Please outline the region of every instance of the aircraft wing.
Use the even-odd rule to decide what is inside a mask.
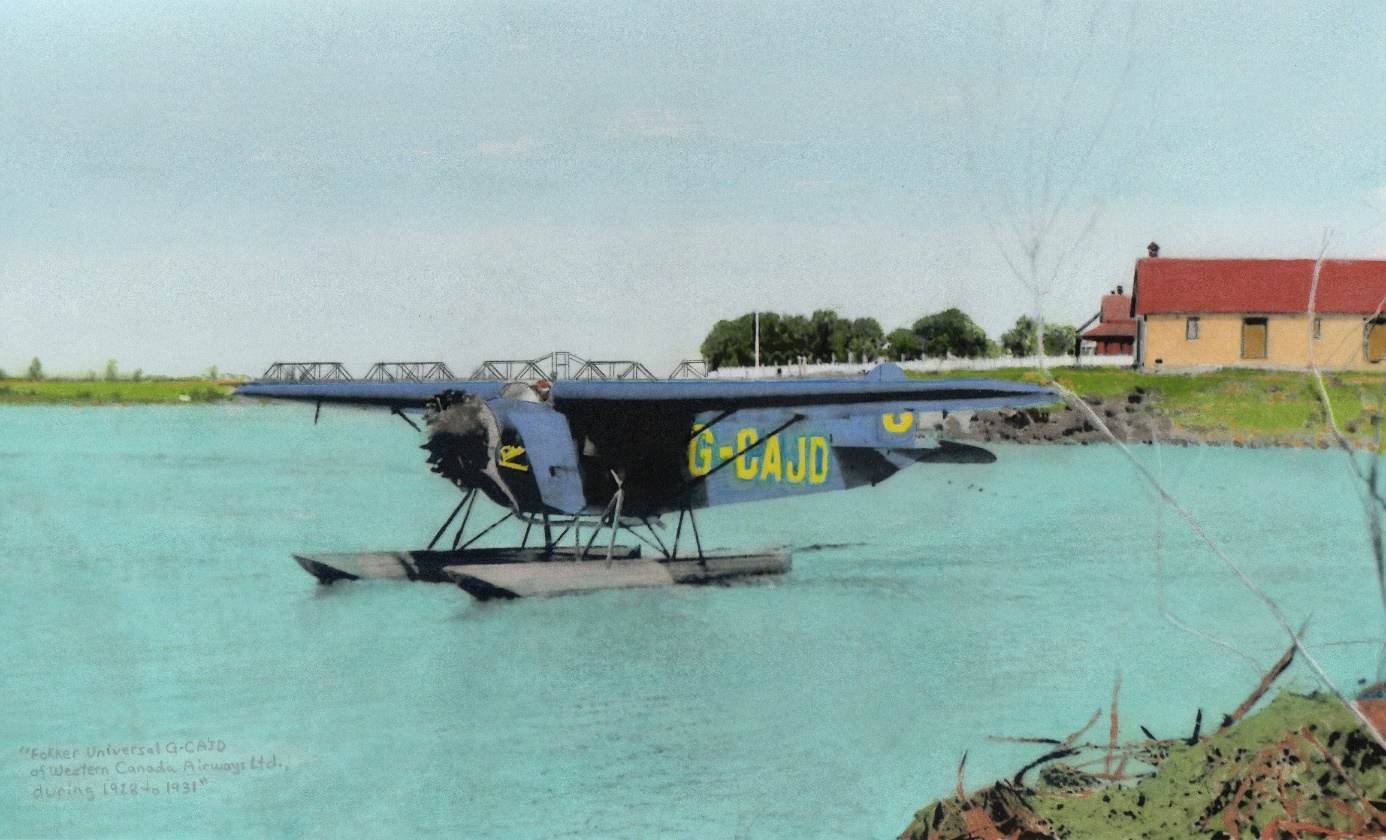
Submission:
[[[791,408],[806,416],[851,414],[850,406],[870,406],[892,411],[930,411],[1045,406],[1061,401],[1056,393],[1038,385],[985,379],[910,380],[898,366],[883,363],[864,377],[849,379],[801,380],[739,380],[614,381],[560,380],[552,383],[551,399],[560,412],[602,410],[617,414],[653,409],[664,409],[690,415],[708,411]],[[322,404],[419,410],[435,395],[447,391],[471,393],[487,401],[499,397],[505,382],[464,380],[447,382],[251,382],[237,388],[238,395]]]
[[[944,411],[1047,406],[1062,401],[1058,394],[1039,385],[986,379],[910,380],[897,365],[881,364],[864,377],[849,379],[801,380],[741,380],[615,381],[564,380],[553,383],[550,398],[561,412],[604,410],[619,414],[651,408],[695,414],[707,411],[736,411],[750,409],[792,409],[805,416],[838,416],[855,413],[854,405],[884,411]]]
[[[323,404],[400,409],[423,409],[429,399],[445,391],[472,393],[485,400],[498,398],[505,382],[464,380],[444,382],[387,382],[365,381],[333,382],[253,382],[237,387],[236,394],[243,396]]]

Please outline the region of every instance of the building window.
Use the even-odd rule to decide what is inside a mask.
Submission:
[[[1241,358],[1246,359],[1265,359],[1268,355],[1268,323],[1266,318],[1262,317],[1248,318],[1243,319]]]
[[[1386,359],[1386,319],[1377,318],[1367,323],[1365,340],[1367,360],[1374,363],[1378,363]]]
[[[1322,318],[1317,317],[1313,319],[1312,330],[1312,336],[1314,340],[1320,340],[1322,337]]]
[[[1188,317],[1186,323],[1186,340],[1197,340],[1199,337],[1200,318],[1196,317]]]

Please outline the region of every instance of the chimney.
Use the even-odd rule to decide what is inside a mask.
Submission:
[[[1120,295],[1124,294],[1123,293],[1123,286],[1119,285],[1116,288],[1115,294]]]
[[[1158,257],[1160,248],[1158,244],[1152,241],[1147,247],[1149,256],[1150,258],[1154,258]]]

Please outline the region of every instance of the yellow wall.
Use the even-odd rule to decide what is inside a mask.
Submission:
[[[1150,315],[1145,318],[1145,341],[1142,362],[1146,369],[1165,369],[1206,365],[1290,368],[1309,367],[1309,322],[1306,314],[1264,316],[1267,320],[1267,357],[1263,359],[1242,359],[1241,354],[1243,317],[1258,317],[1254,312],[1245,316],[1238,314],[1200,314],[1199,339],[1186,340],[1186,315]],[[1322,315],[1321,338],[1313,342],[1316,361],[1320,367],[1383,370],[1386,363],[1373,364],[1365,361],[1363,346],[1364,329],[1361,315]]]

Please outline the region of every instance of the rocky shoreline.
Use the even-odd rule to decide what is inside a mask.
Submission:
[[[1117,439],[1127,444],[1208,445],[1260,448],[1279,447],[1328,449],[1336,444],[1328,431],[1262,433],[1201,426],[1181,426],[1155,404],[1144,390],[1138,389],[1132,393],[1111,397],[1089,396],[1082,397]],[[948,440],[977,443],[1066,444],[1084,445],[1110,442],[1082,411],[1066,406],[1052,409],[1009,409],[955,412],[936,412],[921,416],[920,433]]]

